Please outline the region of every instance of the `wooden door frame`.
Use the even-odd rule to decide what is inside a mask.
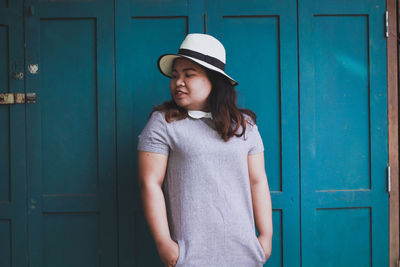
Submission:
[[[397,267],[399,258],[399,240],[400,236],[399,229],[399,170],[398,129],[399,124],[398,121],[398,65],[400,62],[398,61],[397,38],[397,22],[398,24],[396,0],[386,0],[387,8],[389,15],[389,36],[387,40],[387,65],[388,99],[388,141],[389,161],[391,181],[391,190],[389,194],[389,257],[390,267]]]

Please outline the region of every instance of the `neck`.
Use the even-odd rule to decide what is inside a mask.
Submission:
[[[209,107],[209,105],[207,105],[201,109],[199,110],[206,112],[210,112],[211,111]]]
[[[200,111],[207,112],[211,112],[209,108],[205,107],[201,108],[189,108],[185,109],[188,111],[191,110]]]

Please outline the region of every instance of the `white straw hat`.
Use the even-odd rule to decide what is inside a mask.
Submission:
[[[160,72],[168,77],[172,78],[172,67],[174,59],[181,57],[189,59],[199,64],[204,67],[222,74],[229,79],[233,86],[238,85],[238,82],[237,82],[225,73],[226,54],[225,49],[220,41],[219,41],[214,37],[208,34],[192,33],[193,34],[188,34],[182,43],[177,54],[164,54],[159,57],[157,64]]]

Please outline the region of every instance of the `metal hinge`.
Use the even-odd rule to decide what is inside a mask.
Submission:
[[[391,190],[391,184],[390,165],[388,165],[387,168],[387,190],[389,194]]]
[[[388,38],[389,36],[389,15],[387,10],[385,13],[385,37]]]
[[[36,103],[36,93],[8,93],[4,94],[0,94],[0,105],[5,104],[15,104],[32,103]]]

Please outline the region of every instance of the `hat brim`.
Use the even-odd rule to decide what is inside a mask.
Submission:
[[[202,66],[209,69],[220,73],[229,79],[232,85],[234,86],[238,85],[238,82],[236,81],[220,69],[208,63],[201,60],[184,55],[176,54],[164,54],[159,57],[157,64],[159,69],[162,74],[170,78],[172,78],[172,69],[173,63],[176,58],[186,58],[193,61]]]

